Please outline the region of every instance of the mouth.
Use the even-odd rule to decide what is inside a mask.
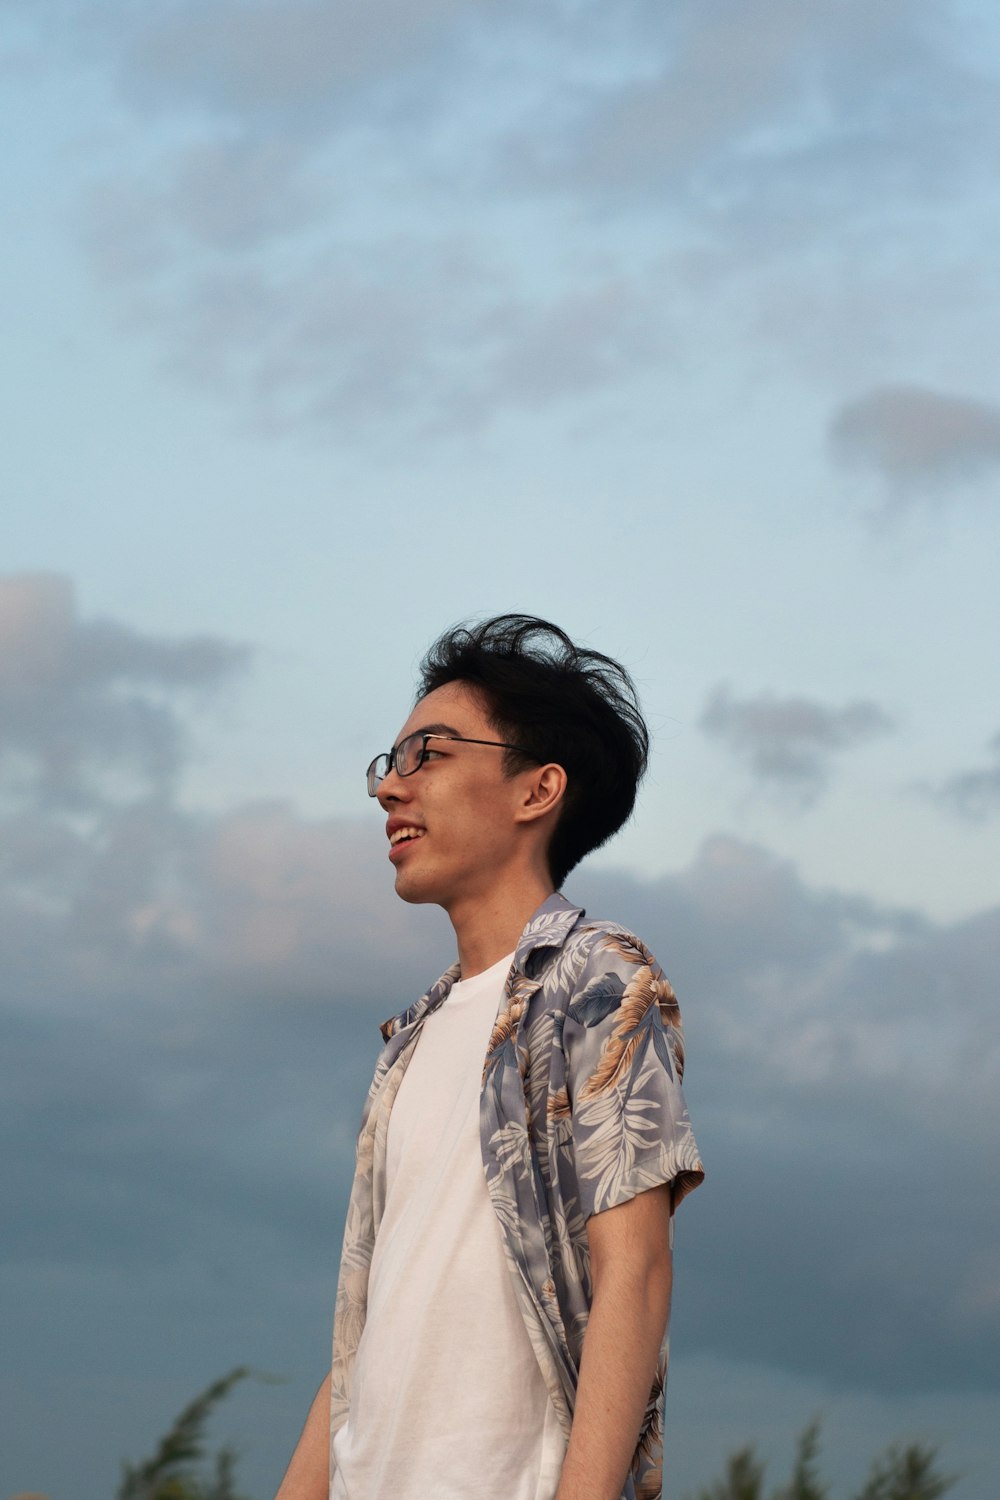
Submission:
[[[394,863],[399,860],[407,849],[424,837],[425,830],[415,826],[407,826],[395,830],[390,837],[390,848],[388,854],[389,859]]]

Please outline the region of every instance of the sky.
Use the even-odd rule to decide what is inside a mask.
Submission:
[[[993,1500],[1000,1489],[1000,1240],[995,1186],[1000,1090],[1000,695],[1000,380],[998,376],[1000,23],[982,0],[622,1],[288,0],[5,0],[0,9],[4,445],[0,458],[0,1081],[1,1493],[104,1500],[192,1395],[235,1364],[279,1377],[241,1386],[215,1425],[240,1448],[243,1487],[272,1494],[324,1367],[356,1124],[384,1019],[414,999],[454,956],[444,915],[398,904],[363,769],[406,720],[421,653],[453,621],[514,609],[541,615],[630,667],[654,735],[652,766],[631,825],[567,880],[570,898],[638,930],[674,981],[686,1020],[688,1101],[709,1176],[679,1214],[665,1497],[683,1500],[751,1440],[781,1479],[798,1432],[819,1413],[836,1500],[860,1485],[876,1448],[916,1436],[939,1444],[959,1500]]]

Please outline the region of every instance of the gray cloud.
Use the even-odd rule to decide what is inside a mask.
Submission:
[[[79,620],[71,581],[58,575],[0,576],[0,765],[14,784],[42,799],[83,806],[107,794],[115,777],[130,787],[162,792],[180,767],[184,722],[177,709],[177,696],[213,692],[249,659],[247,648],[206,636],[172,641],[149,636],[112,622]]]
[[[105,283],[120,289],[148,282],[152,288],[186,262],[195,267],[242,257],[281,241],[293,240],[330,208],[331,187],[314,172],[310,175],[307,150],[299,143],[244,135],[206,136],[196,143],[166,154],[154,163],[97,180],[88,188],[80,215],[82,235],[93,266]]]
[[[408,69],[438,43],[445,28],[497,8],[481,0],[471,6],[460,0],[374,0],[362,6],[330,6],[319,0],[253,0],[250,4],[224,0],[210,9],[181,1],[167,5],[133,31],[121,76],[123,89],[138,103],[185,104],[242,120],[252,117],[264,118],[272,128],[283,119],[300,132],[341,115],[345,91]]]
[[[973,821],[983,821],[1000,810],[1000,732],[990,742],[989,747],[995,763],[957,773],[930,790],[930,795],[943,807]]]
[[[172,373],[238,399],[257,429],[270,433],[305,424],[348,440],[384,432],[390,415],[397,433],[476,429],[492,421],[498,409],[537,408],[634,379],[661,359],[669,346],[666,298],[651,312],[652,273],[590,272],[548,299],[524,291],[516,270],[465,235],[402,235],[323,250],[278,271],[254,257],[235,264],[208,256],[197,274],[177,279],[164,218],[105,186],[92,200],[88,234],[95,261],[130,301],[129,321],[160,333]],[[234,234],[248,232],[230,221],[227,206],[218,211]],[[199,230],[203,240],[218,232],[219,224]]]
[[[749,29],[738,6],[635,3],[608,14],[595,7],[460,6],[448,0],[402,8],[396,0],[335,12],[314,0],[288,6],[258,1],[250,6],[170,4],[142,14],[104,7],[101,57],[120,54],[120,84],[141,122],[151,103],[184,126],[184,145],[148,126],[131,134],[88,192],[85,239],[129,326],[161,337],[167,366],[184,379],[208,384],[265,432],[305,425],[361,442],[384,436],[387,415],[400,439],[489,424],[500,413],[603,392],[702,346],[723,285],[738,283],[740,316],[756,312],[760,333],[792,343],[816,322],[794,308],[795,277],[768,288],[766,266],[812,243],[826,247],[850,234],[878,233],[881,265],[895,234],[886,205],[905,195],[951,192],[988,133],[980,114],[993,106],[946,48],[927,5],[820,4],[805,21],[790,0],[766,0]],[[581,263],[573,214],[594,209],[594,196],[634,196],[646,230],[595,233],[601,268]],[[555,292],[536,252],[544,240],[562,259]],[[533,57],[552,59],[543,91],[523,60],[528,36]],[[817,293],[816,270],[803,297],[837,306],[845,292]],[[884,314],[885,288],[875,272],[871,297]],[[493,212],[500,196],[518,210],[502,220]]]
[[[143,109],[153,103],[224,116],[228,123],[290,130],[300,138],[336,131],[358,90],[367,88],[366,109],[390,117],[401,81],[429,63],[434,65],[419,87],[437,107],[461,97],[460,83],[489,47],[495,67],[506,63],[504,40],[529,34],[539,54],[553,56],[544,91],[548,108],[532,118],[531,136],[518,136],[517,159],[562,166],[562,174],[614,188],[684,180],[735,151],[749,172],[785,153],[791,163],[832,139],[847,149],[914,157],[913,130],[928,144],[945,139],[987,93],[944,47],[937,11],[926,0],[869,7],[857,0],[819,0],[806,16],[791,0],[762,0],[753,29],[727,0],[704,4],[681,0],[668,11],[648,0],[618,7],[612,20],[597,6],[555,5],[543,15],[520,5],[431,0],[409,5],[393,0],[333,10],[316,0],[217,4],[210,12],[185,0],[178,0],[138,19],[124,9],[119,30],[126,40],[119,81],[127,97]],[[585,68],[587,60],[615,58],[615,70]],[[787,147],[776,146],[774,128],[793,127]],[[926,169],[936,159],[934,150],[920,151]],[[765,130],[768,134],[748,150],[745,142]],[[383,87],[378,100],[369,91],[373,82]]]
[[[0,906],[23,936],[6,974],[3,1022],[13,1090],[0,1171],[16,1232],[4,1238],[8,1273],[128,1268],[130,1276],[186,1285],[198,1266],[227,1266],[246,1295],[280,1263],[314,1289],[332,1278],[358,1109],[377,1046],[376,1021],[406,1003],[451,957],[441,915],[396,904],[378,828],[346,823],[307,823],[275,808],[238,810],[164,841],[164,825],[118,830],[114,857],[96,840],[70,910],[34,912],[6,886]],[[990,1041],[1000,912],[947,927],[846,894],[814,891],[766,851],[719,836],[680,874],[647,883],[608,873],[579,878],[571,894],[636,926],[662,958],[680,991],[688,1025],[690,1103],[711,1176],[683,1215],[687,1347],[816,1375],[846,1387],[894,1390],[989,1386],[998,1318],[993,1263],[996,1206],[982,1198],[996,1138],[1000,1055]]]
[[[946,928],[837,893],[810,891],[790,868],[760,849],[723,837],[708,843],[690,870],[647,886],[610,876],[580,881],[587,904],[621,911],[651,939],[679,989],[691,1053],[687,1092],[710,1175],[680,1232],[686,1238],[687,1337],[715,1351],[873,1389],[918,1388],[924,1381],[973,1386],[993,1383],[988,1349],[998,1330],[996,1208],[981,1199],[995,1139],[1000,1058],[993,1012],[1000,911]],[[919,1326],[935,1351],[933,1376],[909,1341]],[[959,1250],[954,1237],[958,1221],[966,1238]]]
[[[835,456],[872,471],[886,483],[895,499],[903,500],[916,494],[939,491],[957,480],[979,477],[1000,465],[1000,405],[952,395],[916,386],[882,386],[843,406],[831,423],[830,438]]]
[[[890,730],[893,722],[880,706],[869,701],[856,701],[836,708],[798,696],[782,698],[768,691],[741,699],[734,697],[726,685],[715,687],[699,719],[699,727],[708,735],[719,740],[746,763],[761,783],[789,792],[805,803],[813,801],[826,784],[831,756]]]
[[[822,0],[805,12],[791,0],[767,0],[755,9],[755,26],[748,26],[742,9],[723,0],[705,5],[684,0],[668,9],[647,4],[631,6],[616,38],[619,73],[595,75],[590,90],[578,85],[563,111],[550,112],[556,123],[520,137],[514,159],[537,172],[539,181],[624,197],[658,188],[699,199],[711,215],[730,205],[739,215],[782,182],[796,185],[798,208],[789,200],[780,231],[797,235],[833,187],[839,201],[845,163],[850,165],[855,201],[877,182],[893,196],[903,184],[939,179],[988,105],[988,92],[942,36],[937,9],[925,2],[867,7],[862,0]],[[631,29],[631,49],[622,42]]]
[[[654,313],[649,277],[621,275],[608,276],[554,298],[545,306],[509,305],[491,318],[496,339],[494,353],[485,370],[476,403],[483,414],[497,402],[530,407],[627,380],[664,357],[668,350],[666,298]]]
[[[214,816],[179,811],[167,800],[102,803],[86,827],[27,797],[3,826],[0,899],[5,1047],[15,1066],[2,1187],[19,1227],[4,1246],[9,1275],[117,1270],[185,1283],[175,1263],[234,1265],[247,1288],[278,1258],[317,1286],[337,1235],[326,1176],[334,1170],[342,1208],[357,1110],[376,1046],[375,1022],[405,1003],[450,960],[451,941],[442,915],[396,903],[378,823],[306,820],[280,804],[247,806]],[[689,1306],[697,1310],[695,1348],[876,1388],[906,1389],[926,1367],[915,1351],[934,1346],[933,1381],[983,1383],[993,1322],[990,1216],[976,1193],[994,1142],[999,1057],[987,1042],[1000,914],[946,928],[847,894],[815,892],[766,851],[720,836],[684,872],[649,883],[602,873],[577,882],[588,905],[631,921],[661,954],[689,1007],[692,1107],[714,1182],[692,1206]],[[83,637],[76,677],[103,683],[120,671],[186,682],[219,681],[216,658],[106,625]],[[784,703],[764,716],[767,731],[825,751],[882,725],[877,715],[852,709],[823,714]],[[64,661],[31,617],[7,677],[24,683],[46,662]],[[946,1243],[927,1225],[923,1197],[929,1179],[950,1232]],[[731,1262],[731,1224],[740,1223],[739,1298]],[[915,1320],[908,1299],[914,1285],[933,1312]],[[33,584],[34,615],[50,622],[53,608]],[[852,1217],[859,1231],[845,1248],[840,1228]]]
[[[159,205],[165,229],[175,224],[178,231],[221,251],[241,250],[273,238],[293,234],[315,217],[316,205],[301,180],[302,151],[285,142],[244,138],[207,140],[177,157],[172,177]]]

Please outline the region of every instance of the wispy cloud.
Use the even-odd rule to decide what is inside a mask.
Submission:
[[[244,122],[255,119],[304,134],[342,119],[349,92],[406,72],[422,62],[449,30],[500,9],[488,0],[421,0],[371,0],[332,7],[318,0],[251,0],[248,4],[225,0],[209,9],[185,0],[175,0],[133,22],[121,76],[122,87],[139,103],[194,107]]]
[[[915,386],[882,386],[844,405],[831,423],[830,438],[834,453],[839,459],[868,469],[884,482],[894,503],[907,503],[918,497],[942,493],[956,481],[978,477],[1000,466],[1000,405]]]
[[[769,691],[737,699],[725,684],[714,688],[699,719],[699,727],[709,736],[720,741],[745,763],[761,784],[788,793],[804,804],[814,801],[826,784],[833,756],[892,729],[892,719],[879,705],[862,699],[835,708],[800,696],[781,697]]]
[[[929,789],[930,796],[946,809],[970,820],[981,822],[1000,812],[1000,732],[990,742],[988,747],[992,755],[992,763],[968,769],[957,773]]]
[[[989,92],[954,44],[961,28],[945,34],[939,9],[923,0],[872,7],[859,0],[822,0],[805,11],[788,0],[766,0],[755,9],[752,28],[740,8],[724,0],[682,0],[667,10],[649,3],[628,7],[612,41],[589,16],[577,40],[581,51],[603,44],[617,66],[577,74],[556,93],[561,105],[520,135],[515,160],[536,173],[539,186],[593,193],[621,202],[663,191],[692,211],[704,228],[769,215],[788,189],[778,234],[798,238],[810,221],[827,224],[823,203],[835,203],[842,222],[863,206],[874,207],[876,183],[888,197],[939,181],[949,162],[961,170],[961,144],[989,105]]]
[[[184,730],[178,700],[216,690],[249,662],[249,648],[207,636],[171,640],[144,634],[112,621],[79,619],[72,583],[62,575],[0,576],[0,764],[7,778],[39,802],[89,807],[115,794],[116,783],[161,793],[169,786],[180,765]]]
[[[168,368],[183,378],[239,399],[252,424],[266,433],[304,426],[354,441],[385,432],[388,418],[398,435],[474,429],[487,425],[500,410],[534,410],[641,378],[669,349],[669,306],[650,309],[652,274],[618,274],[599,267],[572,280],[558,294],[547,298],[525,287],[510,264],[468,235],[401,235],[362,244],[344,244],[273,266],[256,257],[236,263],[208,254],[197,271],[180,276],[167,246],[174,235],[159,218],[156,204],[144,211],[145,187],[125,195],[105,184],[91,200],[88,233],[95,260],[128,301],[130,323],[160,334]],[[203,240],[284,232],[271,208],[250,223],[245,200],[212,204],[198,232]]]
[[[531,7],[438,0],[406,7],[393,0],[333,10],[313,0],[227,4],[211,9],[178,2],[140,13],[105,5],[96,20],[101,60],[116,58],[118,97],[138,125],[103,150],[82,211],[87,248],[127,326],[155,333],[172,372],[211,386],[264,431],[303,425],[363,444],[384,435],[386,416],[401,439],[487,424],[510,411],[550,410],[580,394],[606,396],[655,369],[668,378],[706,341],[705,325],[729,287],[760,338],[791,348],[809,334],[828,347],[845,300],[836,254],[862,255],[880,309],[895,279],[893,203],[936,202],[977,169],[993,95],[975,78],[929,4],[819,4],[804,18],[790,0],[765,0],[751,28],[729,3],[661,5]],[[813,246],[813,279],[802,293],[780,267]],[[828,308],[829,331],[815,334],[815,301]],[[790,305],[800,294],[812,304],[806,316]]]

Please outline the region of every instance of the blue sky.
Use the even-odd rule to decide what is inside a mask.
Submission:
[[[420,652],[453,619],[515,608],[545,615],[631,666],[654,729],[654,760],[633,825],[567,883],[568,893],[641,930],[678,986],[688,1030],[690,1104],[711,1177],[684,1212],[671,1396],[671,1500],[714,1474],[726,1449],[756,1436],[779,1466],[809,1416],[825,1411],[831,1467],[846,1488],[881,1442],[913,1432],[941,1440],[965,1500],[991,1500],[1000,1479],[994,1422],[1000,1295],[994,1172],[1000,1051],[995,1018],[1000,916],[1000,704],[997,693],[1000,393],[997,376],[997,21],[985,5],[843,0],[618,4],[368,0],[367,5],[10,0],[0,13],[6,360],[0,568],[0,921],[10,957],[3,986],[6,1201],[18,1227],[0,1265],[10,1315],[0,1487],[97,1500],[199,1384],[243,1361],[288,1378],[233,1398],[248,1489],[273,1486],[323,1365],[355,1121],[380,1019],[417,994],[452,956],[439,914],[398,909],[360,773],[405,719]]]

